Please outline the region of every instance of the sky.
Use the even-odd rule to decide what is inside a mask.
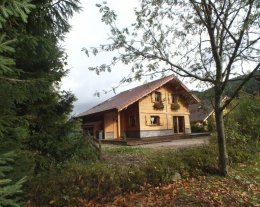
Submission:
[[[98,76],[94,71],[89,71],[88,67],[100,65],[104,63],[108,63],[113,58],[112,54],[106,53],[99,54],[96,56],[89,58],[82,50],[83,47],[88,48],[98,46],[101,44],[108,42],[109,27],[102,22],[101,21],[101,15],[99,12],[99,8],[95,5],[101,3],[105,0],[81,0],[83,10],[79,14],[75,14],[73,18],[69,21],[72,27],[71,31],[67,34],[63,47],[65,48],[68,55],[68,68],[70,71],[66,77],[62,81],[61,89],[66,90],[70,90],[78,99],[74,104],[74,109],[72,116],[87,110],[97,104],[115,95],[113,92],[107,94],[101,93],[101,97],[94,96],[95,91],[99,91],[108,90],[118,85],[121,79],[129,74],[131,65],[118,65],[110,72],[102,73]],[[122,27],[126,27],[135,21],[134,10],[139,4],[139,0],[125,0],[121,1],[117,0],[107,0],[109,7],[113,9],[118,16],[117,26]],[[140,82],[135,82],[123,87],[118,88],[116,92],[118,93],[141,84],[145,81],[149,81],[149,78]],[[189,81],[181,79],[184,83],[187,86],[191,89],[195,89],[198,83],[189,83]]]
[[[112,56],[107,53],[92,57],[88,57],[85,53],[81,51],[83,47],[90,48],[88,47],[97,46],[102,43],[106,43],[108,36],[109,30],[108,26],[101,22],[101,15],[98,8],[95,5],[103,2],[98,0],[81,0],[81,5],[83,9],[79,14],[75,14],[74,17],[69,21],[72,27],[71,31],[67,34],[63,47],[65,48],[68,55],[68,67],[70,71],[67,76],[63,79],[61,88],[64,90],[69,90],[74,93],[78,100],[74,104],[74,110],[72,115],[75,115],[86,110],[100,102],[104,101],[115,94],[112,92],[108,94],[101,93],[101,97],[94,96],[94,92],[111,89],[113,86],[117,86],[119,82],[129,71],[130,66],[120,65],[114,68],[111,73],[107,72],[98,76],[94,71],[89,71],[87,67],[96,66],[108,61],[109,61]],[[108,4],[118,15],[119,25],[130,25],[130,22],[134,22],[134,9],[138,4],[138,0],[126,0],[122,1],[114,0],[107,0]],[[131,83],[133,84],[118,88],[117,93],[141,84],[142,83]]]
[[[82,50],[83,47],[88,48],[99,45],[108,41],[109,27],[105,23],[101,22],[101,15],[98,8],[94,5],[104,2],[100,0],[81,0],[81,5],[83,9],[79,14],[75,14],[73,18],[69,21],[72,27],[71,31],[67,35],[63,47],[65,48],[68,55],[68,67],[70,71],[66,77],[62,81],[61,89],[65,90],[69,90],[76,96],[77,100],[74,104],[74,109],[71,115],[74,116],[115,95],[113,92],[107,94],[101,93],[101,97],[94,96],[95,91],[99,91],[108,90],[115,86],[117,86],[122,78],[129,74],[131,65],[118,65],[110,72],[102,73],[98,76],[94,71],[89,71],[88,67],[101,65],[103,63],[108,63],[113,56],[108,53],[103,53],[93,57],[88,57]],[[116,0],[107,0],[108,6],[114,10],[118,16],[117,26],[122,27],[130,26],[135,20],[134,12],[134,8],[138,6],[138,0],[126,0],[122,1]],[[117,89],[117,93],[134,87],[141,84],[146,81],[149,81],[149,78],[143,80],[140,82],[135,82]]]

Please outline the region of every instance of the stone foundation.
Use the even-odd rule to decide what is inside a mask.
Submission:
[[[155,137],[166,136],[175,135],[173,130],[171,129],[169,130],[151,130],[135,131],[131,131],[125,132],[127,138],[138,138]],[[191,132],[190,128],[185,128],[185,134],[190,134]]]

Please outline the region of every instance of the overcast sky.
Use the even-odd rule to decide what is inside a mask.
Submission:
[[[62,81],[62,89],[70,90],[75,94],[78,99],[74,105],[74,110],[73,114],[77,114],[106,99],[114,95],[113,93],[106,94],[101,94],[101,97],[94,96],[95,91],[101,91],[104,89],[109,89],[114,86],[116,86],[119,82],[128,72],[130,66],[121,65],[117,67],[110,73],[103,73],[99,76],[94,72],[88,70],[88,67],[99,65],[108,61],[112,57],[108,54],[104,54],[89,58],[81,49],[84,47],[88,48],[92,46],[96,46],[107,41],[109,29],[105,24],[101,22],[101,15],[98,8],[94,5],[103,2],[98,0],[83,0],[81,1],[83,9],[79,14],[75,14],[70,22],[72,26],[70,33],[66,36],[66,40],[63,44],[66,49],[68,56],[68,63],[70,71],[68,75]],[[137,7],[138,0],[126,0],[122,1],[116,0],[108,0],[108,5],[115,10],[118,15],[119,24],[128,25],[134,20],[134,7]],[[117,93],[140,84],[142,83],[135,83],[118,89]]]
[[[94,96],[95,91],[101,91],[104,89],[110,89],[118,84],[121,79],[129,73],[131,66],[120,65],[113,69],[111,73],[103,73],[99,76],[94,72],[88,70],[88,67],[100,65],[103,63],[108,63],[112,56],[107,53],[90,58],[80,50],[84,47],[88,48],[92,46],[97,46],[102,43],[106,43],[108,38],[109,28],[101,20],[101,15],[98,8],[95,5],[103,2],[99,0],[81,0],[83,11],[74,15],[70,22],[72,26],[70,33],[66,37],[65,43],[63,43],[68,55],[68,63],[70,71],[67,77],[62,80],[62,89],[69,90],[75,94],[78,100],[74,103],[74,110],[72,115],[75,115],[88,109],[96,104],[101,102],[109,98],[115,94],[113,93],[106,94],[101,94],[101,97]],[[134,8],[138,6],[138,0],[126,0],[122,1],[116,0],[107,0],[109,7],[113,9],[118,15],[117,25],[125,27],[135,21],[134,13]],[[124,87],[120,87],[117,91],[117,93],[141,84],[146,80],[142,80],[142,82],[133,83]]]

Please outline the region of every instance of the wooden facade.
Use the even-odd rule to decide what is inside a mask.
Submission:
[[[94,136],[99,139],[108,139],[131,138],[137,138],[172,135],[177,134],[187,134],[191,132],[188,104],[188,100],[186,99],[185,94],[178,90],[178,85],[169,83],[168,82],[140,99],[129,105],[122,110],[118,110],[114,109],[101,112],[94,116],[89,116],[83,119],[84,127]],[[177,105],[177,109],[172,107],[173,104]],[[158,103],[160,107],[154,107]]]

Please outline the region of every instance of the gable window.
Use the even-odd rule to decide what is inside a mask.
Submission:
[[[177,104],[178,104],[178,95],[174,94],[172,94],[172,103]]]
[[[150,124],[153,125],[159,125],[160,123],[160,117],[158,116],[151,116],[150,119]]]
[[[130,115],[129,119],[129,123],[130,127],[136,127],[137,126],[136,117],[137,116],[131,115]]]
[[[154,101],[157,102],[162,102],[162,97],[161,92],[155,92],[155,97]]]

